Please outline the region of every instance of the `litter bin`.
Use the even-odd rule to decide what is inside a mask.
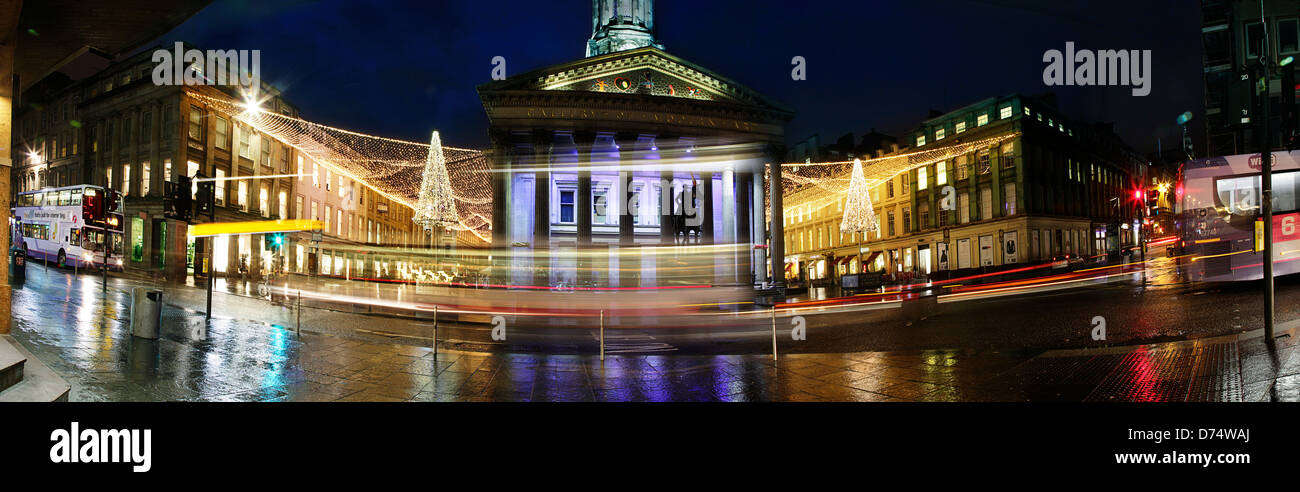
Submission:
[[[132,334],[137,337],[152,339],[158,339],[161,314],[162,291],[149,289],[144,287],[134,287],[132,291],[132,301],[130,325]]]
[[[25,279],[26,252],[22,248],[16,247],[11,247],[9,270],[11,280],[18,281]]]

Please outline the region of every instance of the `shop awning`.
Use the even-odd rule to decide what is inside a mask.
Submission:
[[[847,265],[856,257],[852,256],[848,256],[841,258],[839,262],[838,263],[842,265]]]
[[[871,252],[867,259],[863,261],[862,265],[869,265],[883,252],[879,251],[874,251],[876,252]]]

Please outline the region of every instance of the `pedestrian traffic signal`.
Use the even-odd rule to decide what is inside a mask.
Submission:
[[[215,182],[203,179],[207,177],[200,173],[195,175],[195,180],[203,180],[198,182],[197,190],[195,194],[194,201],[195,211],[194,215],[199,216],[207,216],[211,219],[213,217],[215,194]]]
[[[264,249],[270,251],[278,251],[285,245],[285,237],[283,233],[264,234]]]
[[[186,176],[178,176],[176,182],[164,182],[164,216],[169,219],[185,221],[189,222],[192,218],[191,179]]]

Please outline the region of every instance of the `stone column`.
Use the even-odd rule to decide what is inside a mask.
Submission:
[[[752,237],[750,233],[752,218],[750,214],[752,201],[750,197],[753,172],[747,167],[740,170],[736,173],[735,193],[736,252],[735,282],[744,285],[753,283],[751,261]]]
[[[673,244],[675,231],[673,221],[675,214],[674,208],[677,204],[673,188],[673,172],[670,170],[661,170],[660,175],[661,190],[658,202],[660,207],[659,212],[659,216],[660,244]]]
[[[634,207],[628,206],[632,195],[631,184],[636,164],[634,148],[636,143],[636,133],[617,133],[614,138],[619,151],[619,193],[621,200],[620,204],[618,266],[619,276],[618,287],[634,287],[639,285],[640,261],[639,249],[635,247]],[[638,203],[635,211],[638,215],[645,203]]]
[[[534,168],[535,183],[534,198],[534,234],[533,245],[535,249],[546,248],[550,247],[551,193],[550,151],[552,144],[552,133],[548,130],[537,129],[532,132],[531,137],[532,151],[529,166]]]
[[[16,27],[21,6],[20,2],[12,12],[0,14],[0,18],[5,21],[0,27],[0,69],[0,107],[0,210],[9,210],[11,193],[12,150],[13,100],[15,48],[17,37]],[[11,309],[11,290],[7,265],[0,269],[0,334],[10,334],[12,320]],[[7,257],[10,246],[10,233],[0,234],[0,245]]]
[[[765,157],[770,168],[769,199],[771,211],[770,218],[771,238],[769,246],[770,262],[774,283],[779,292],[784,286],[783,266],[785,253],[782,184],[781,165],[783,152],[775,147],[770,147]]]
[[[590,132],[576,132],[574,136],[574,142],[578,155],[578,189],[576,194],[577,206],[577,229],[576,233],[577,241],[577,278],[581,286],[586,286],[592,283],[594,279],[592,261],[592,231],[593,223],[592,216],[593,212],[591,167],[593,146],[595,135]],[[606,197],[607,203],[612,192],[607,191]],[[607,217],[609,210],[607,206],[605,212]]]
[[[510,165],[511,151],[507,133],[501,130],[493,129],[490,133],[490,138],[492,142],[491,160],[493,169],[492,178],[493,198],[491,231],[492,235],[492,246],[495,250],[510,247],[508,202],[509,194],[508,187],[510,180]]]
[[[579,132],[574,135],[574,141],[578,154],[578,189],[576,194],[577,224],[576,236],[578,248],[590,246],[592,242],[592,212],[593,214],[591,170],[592,150],[595,135],[589,132]],[[607,203],[610,195],[607,191]],[[608,216],[608,206],[605,212]]]
[[[711,172],[703,172],[701,185],[702,217],[703,221],[702,226],[702,244],[713,244],[715,240],[714,220],[715,214],[715,207],[713,199],[715,191],[713,186],[715,173]]]

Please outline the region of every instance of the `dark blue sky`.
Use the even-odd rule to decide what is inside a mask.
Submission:
[[[911,129],[933,109],[949,110],[989,96],[1019,92],[1031,95],[1053,89],[1065,114],[1089,121],[1114,121],[1120,134],[1138,151],[1155,151],[1157,137],[1177,146],[1176,116],[1187,109],[1202,117],[1198,4],[1192,1],[1127,1],[1049,2],[1034,0],[966,0],[839,2],[741,0],[656,1],[659,37],[667,50],[786,103],[798,112],[786,132],[791,143],[818,132],[825,144],[850,131],[860,135],[873,128],[896,135]],[[504,55],[510,75],[582,57],[589,32],[590,1],[373,1],[218,0],[157,42],[186,41],[206,49],[260,49],[263,78],[277,86],[308,120],[374,134],[423,142],[437,128],[449,146],[486,147],[487,121],[474,87],[490,79],[491,57]],[[1086,49],[1151,49],[1154,61],[1151,96],[1134,98],[1127,87],[1045,87],[1042,80],[1044,50],[1064,48],[1066,40]],[[808,59],[808,81],[792,81],[790,59],[798,54]]]

